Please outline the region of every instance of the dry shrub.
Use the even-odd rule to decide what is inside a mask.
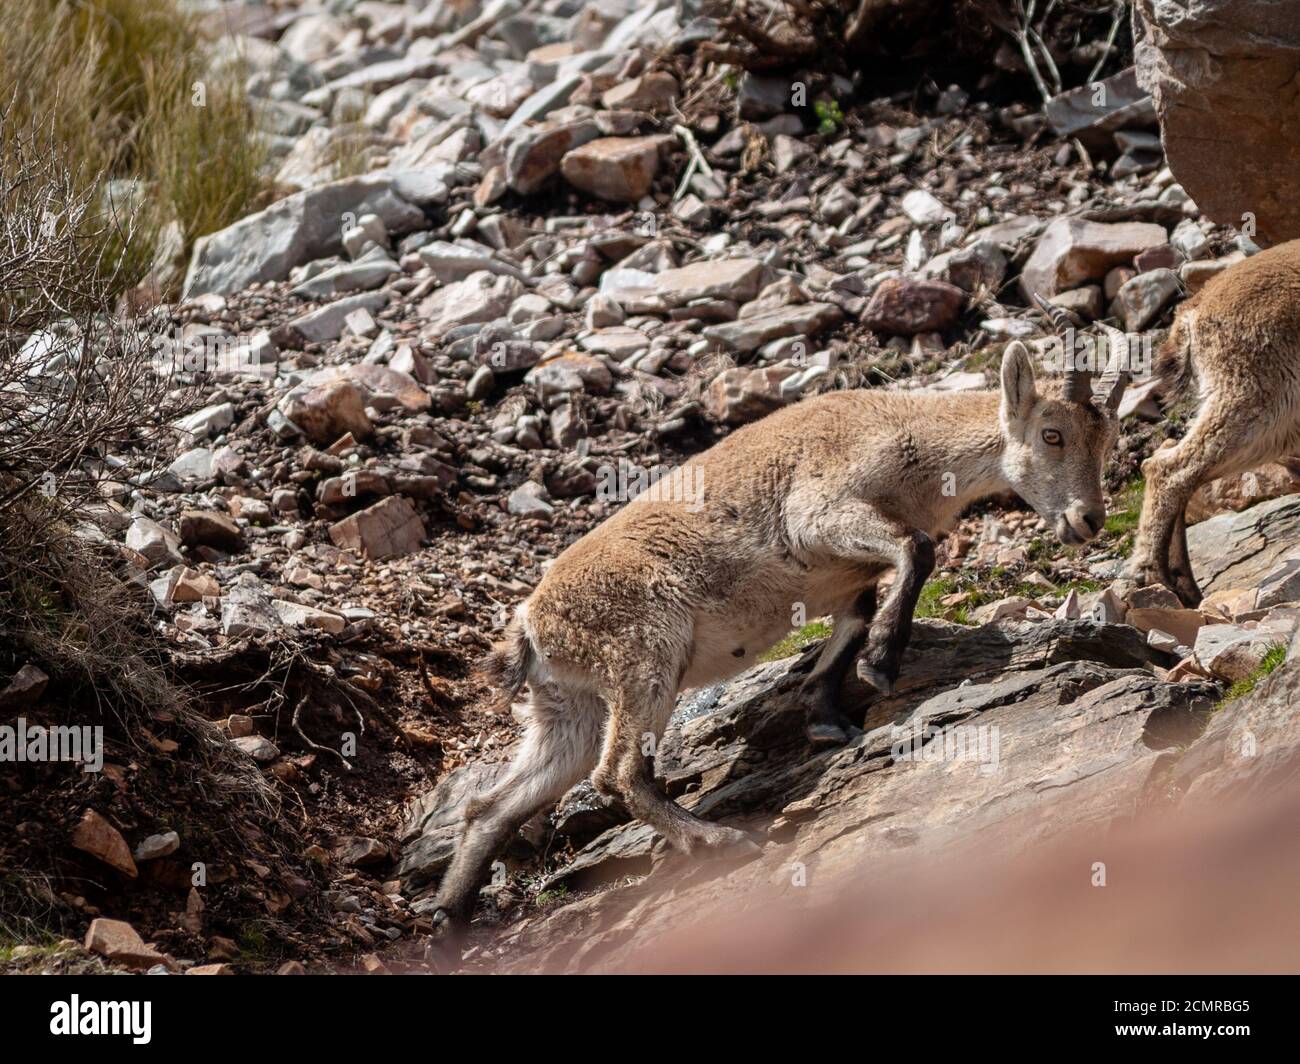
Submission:
[[[62,707],[95,708],[130,743],[161,717],[187,730],[214,771],[226,775],[228,789],[265,798],[268,789],[256,769],[223,742],[213,726],[189,708],[185,696],[169,679],[163,646],[151,631],[143,580],[124,576],[117,548],[96,521],[115,514],[108,501],[126,479],[124,454],[147,447],[190,397],[173,385],[156,358],[158,331],[167,320],[114,314],[120,271],[105,261],[106,246],[132,247],[135,231],[92,210],[93,190],[66,159],[51,127],[21,127],[8,111],[0,110],[0,435],[0,675],[34,661],[52,678],[52,692]]]
[[[21,127],[9,110],[0,110],[0,516],[34,494],[44,497],[47,509],[79,510],[97,495],[97,483],[107,471],[102,463],[115,451],[138,444],[165,411],[169,382],[155,371],[155,348],[148,319],[115,316],[113,306],[123,267],[107,259],[111,247],[131,248],[138,236],[129,217],[102,214],[93,208],[94,191],[67,160],[50,125]]]

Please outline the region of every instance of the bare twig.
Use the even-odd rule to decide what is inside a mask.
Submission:
[[[1101,53],[1086,80],[1085,84],[1095,82],[1111,52],[1127,6],[1124,0],[1117,0],[1113,17],[1110,28]]]
[[[685,193],[692,177],[697,170],[702,172],[707,176],[712,176],[713,171],[703,154],[693,134],[685,125],[675,124],[672,129],[676,135],[681,138],[689,154],[689,162],[673,197],[674,202],[680,199]]]

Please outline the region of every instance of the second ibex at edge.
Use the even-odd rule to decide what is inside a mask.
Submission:
[[[1214,479],[1258,468],[1268,462],[1300,455],[1300,242],[1286,242],[1235,264],[1216,276],[1180,307],[1167,340],[1156,355],[1155,370],[1166,405],[1180,395],[1195,377],[1199,388],[1199,409],[1185,436],[1175,445],[1158,450],[1142,466],[1145,490],[1138,532],[1126,575],[1135,586],[1164,583],[1190,608],[1202,601],[1187,550],[1185,510],[1196,488]]]

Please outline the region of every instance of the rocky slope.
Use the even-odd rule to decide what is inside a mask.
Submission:
[[[834,387],[982,389],[1011,337],[1046,351],[1052,339],[1026,297],[1034,289],[1088,321],[1117,320],[1148,353],[1178,300],[1256,245],[1206,218],[1162,163],[1152,107],[1128,70],[1112,74],[1104,107],[1067,92],[1040,114],[1023,69],[994,74],[976,89],[925,85],[887,94],[862,70],[852,80],[801,70],[761,77],[703,61],[696,49],[717,27],[689,6],[627,0],[409,4],[360,2],[224,5],[212,14],[217,62],[241,58],[275,166],[276,199],[264,210],[203,241],[173,275],[184,296],[163,308],[159,364],[200,397],[162,451],[111,456],[99,523],[150,598],[157,622],[228,735],[291,800],[330,887],[328,954],[366,953],[366,968],[421,964],[427,896],[446,860],[464,798],[497,771],[517,730],[509,716],[489,714],[469,669],[554,555],[681,458],[777,407]],[[1294,627],[1296,496],[1244,509],[1300,485],[1284,468],[1212,488],[1191,539],[1209,598],[1198,612],[1152,588],[1126,603],[1109,590],[1130,536],[1137,462],[1179,423],[1161,420],[1141,379],[1124,400],[1125,433],[1107,478],[1119,513],[1106,539],[1089,553],[1059,552],[1015,499],[974,513],[946,543],[897,697],[864,706],[869,732],[846,750],[810,756],[790,693],[809,658],[791,655],[683,701],[658,765],[671,793],[700,812],[762,829],[771,841],[759,863],[691,888],[702,906],[772,877],[790,861],[840,874],[867,857],[1017,823],[1027,844],[1066,816],[1102,821],[1140,809],[1168,770],[1168,751],[1202,730],[1224,684],[1249,678]],[[649,834],[581,788],[517,840],[507,881],[492,886],[478,961],[583,968],[607,964],[675,919],[678,875]],[[902,767],[895,730],[924,723],[1004,744],[996,773],[956,760]],[[133,848],[157,828],[97,795],[94,803]],[[198,922],[208,961],[229,961],[224,928]],[[127,916],[134,902],[111,888],[93,900],[96,911]],[[196,845],[182,833],[165,860],[188,864]],[[169,918],[152,910],[143,937],[156,939]],[[1081,79],[1094,55],[1059,58]]]

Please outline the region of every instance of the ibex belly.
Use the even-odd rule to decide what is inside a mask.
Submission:
[[[695,613],[693,654],[681,685],[682,689],[697,687],[731,676],[755,664],[759,657],[787,634],[820,617],[836,614],[847,608],[876,575],[865,574],[861,566],[822,568],[812,571],[785,560],[773,560],[753,570],[747,579],[738,582],[721,601]]]

